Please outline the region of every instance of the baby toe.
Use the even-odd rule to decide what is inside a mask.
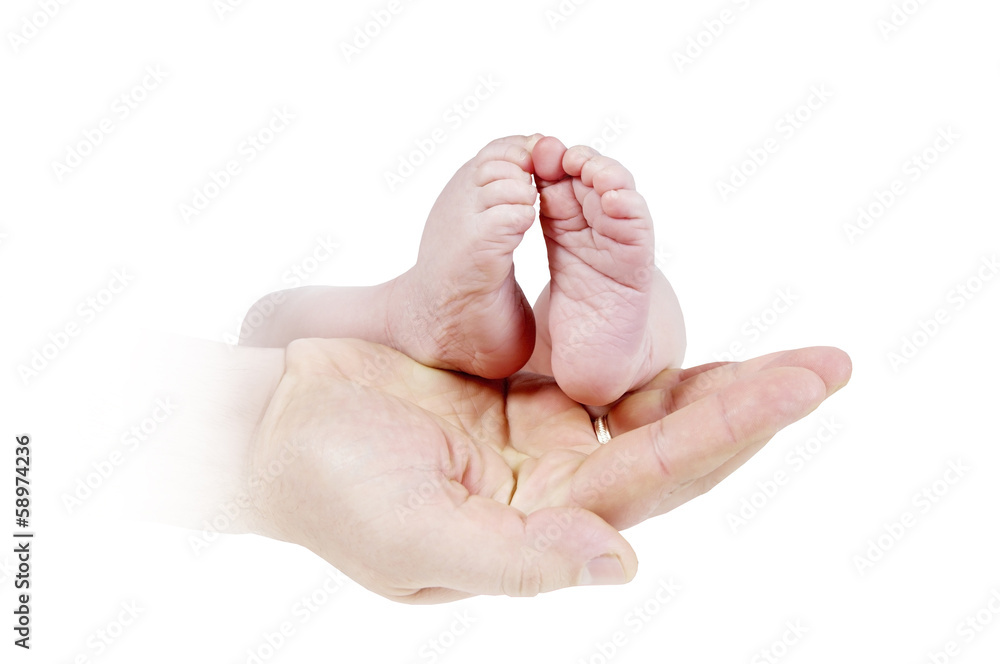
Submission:
[[[473,182],[478,188],[498,181],[507,179],[524,182],[529,185],[532,185],[531,175],[516,164],[508,161],[496,160],[489,160],[480,164],[475,170]]]
[[[532,159],[535,171],[535,175],[543,181],[556,182],[563,179],[566,175],[562,165],[564,156],[567,150],[559,139],[552,137],[544,137],[537,142],[532,151]]]
[[[542,136],[536,134],[532,136],[511,136],[494,140],[485,146],[477,155],[477,159],[481,162],[492,160],[506,161],[515,164],[523,170],[530,173],[534,170],[530,151]]]
[[[486,210],[501,205],[529,205],[533,206],[537,197],[537,191],[530,183],[522,180],[506,178],[494,181],[477,189],[477,197],[481,209]]]
[[[612,189],[604,193],[601,197],[601,202],[604,213],[611,217],[621,219],[648,219],[650,215],[647,204],[643,196],[633,189]]]
[[[564,171],[572,177],[580,177],[585,166],[590,160],[601,157],[600,153],[591,147],[582,145],[578,145],[567,150],[563,158],[562,166]]]
[[[584,170],[583,177],[585,183],[588,178],[595,190],[601,195],[613,190],[635,190],[636,184],[633,176],[630,171],[617,161],[606,157],[589,161]]]

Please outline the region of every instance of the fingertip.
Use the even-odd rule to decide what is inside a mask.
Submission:
[[[747,407],[752,412],[765,412],[768,407],[783,421],[795,421],[816,409],[827,397],[827,387],[822,377],[809,368],[797,366],[783,366],[769,369],[759,375],[763,382],[758,383],[758,389],[748,395]]]
[[[636,576],[638,569],[638,561],[635,553],[631,546],[618,531],[607,525],[610,530],[606,548],[602,554],[590,559],[581,570],[577,585],[619,585],[631,582]]]
[[[832,394],[848,384],[853,374],[853,362],[849,354],[841,349],[834,347],[826,347],[825,350],[830,354],[829,364],[830,374],[825,379],[828,389],[828,394]]]
[[[850,381],[853,371],[853,363],[849,355],[844,351],[838,348],[830,346],[815,346],[792,351],[795,363],[815,373],[825,384],[826,396],[830,396],[843,387]]]
[[[638,559],[634,550],[628,542],[622,537],[621,541],[625,546],[615,552],[624,571],[624,579],[623,583],[629,583],[636,577],[638,570]]]

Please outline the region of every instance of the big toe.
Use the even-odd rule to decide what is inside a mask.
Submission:
[[[553,182],[563,179],[566,175],[562,165],[564,156],[567,150],[566,146],[558,139],[554,137],[543,137],[536,143],[532,151],[532,158],[535,170],[535,175],[542,180]]]

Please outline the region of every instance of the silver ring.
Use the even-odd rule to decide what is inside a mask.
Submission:
[[[612,437],[609,430],[607,420],[607,415],[605,414],[594,420],[594,428],[599,444],[603,445],[612,440]]]

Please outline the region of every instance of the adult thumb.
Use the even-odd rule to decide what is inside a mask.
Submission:
[[[509,506],[484,497],[472,496],[460,506],[461,517],[439,531],[445,539],[439,551],[443,553],[438,586],[472,594],[532,596],[562,588],[583,585],[623,584],[635,577],[638,564],[634,551],[618,531],[594,513],[575,507],[544,508],[527,515]]]

